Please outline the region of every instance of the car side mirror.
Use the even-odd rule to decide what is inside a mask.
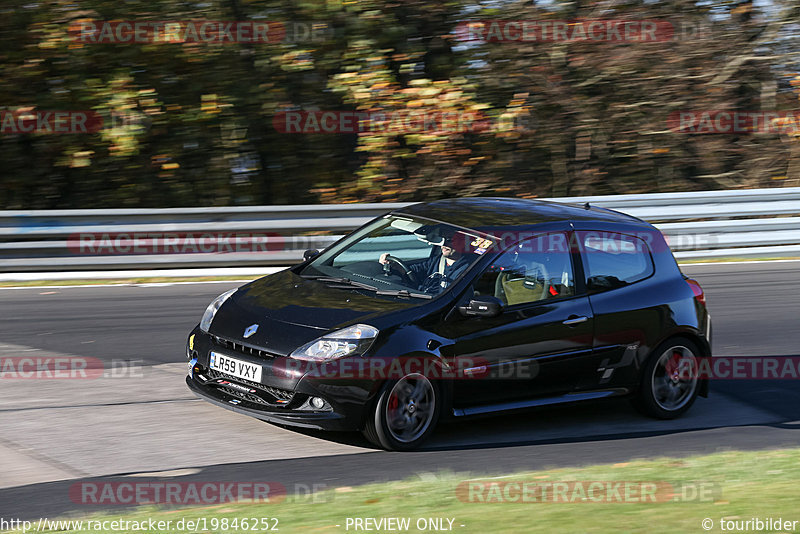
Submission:
[[[308,249],[304,251],[303,255],[304,261],[306,261],[316,256],[320,253],[319,250],[315,249]]]
[[[466,306],[459,306],[459,312],[463,315],[469,317],[473,316],[482,317],[496,317],[502,313],[503,306],[503,302],[495,296],[483,295],[472,298]]]

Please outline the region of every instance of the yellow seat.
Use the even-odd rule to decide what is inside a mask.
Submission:
[[[504,301],[507,305],[511,305],[538,301],[547,298],[547,293],[546,274],[544,271],[544,266],[540,264],[536,264],[521,271],[505,271],[500,273],[497,278],[495,292],[495,296]]]

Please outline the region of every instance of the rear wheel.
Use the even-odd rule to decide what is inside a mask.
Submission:
[[[440,415],[441,395],[438,387],[426,377],[418,373],[410,373],[397,380],[388,381],[383,387],[375,403],[374,410],[368,417],[364,434],[372,443],[388,450],[412,450],[417,448],[432,434]]]
[[[698,374],[698,364],[699,350],[693,342],[684,338],[672,338],[658,347],[653,352],[646,363],[639,392],[634,401],[634,406],[646,415],[662,419],[670,419],[678,417],[688,410],[694,402],[699,391]]]

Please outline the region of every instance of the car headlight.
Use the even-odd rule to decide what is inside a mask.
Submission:
[[[200,322],[199,326],[202,331],[208,332],[212,322],[217,312],[224,302],[238,290],[236,289],[232,289],[223,293],[214,299],[209,305],[205,311]]]
[[[379,331],[372,326],[361,324],[356,324],[321,337],[299,348],[290,354],[291,358],[310,361],[329,361],[347,356],[360,355],[366,352],[373,342]]]

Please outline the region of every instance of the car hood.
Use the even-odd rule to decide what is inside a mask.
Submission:
[[[359,322],[368,322],[372,318],[420,305],[420,301],[370,295],[357,290],[337,289],[323,283],[305,279],[287,270],[254,281],[240,288],[219,310],[212,324],[211,333],[235,341],[261,348],[275,354],[287,355],[297,348],[328,332]],[[257,324],[256,332],[245,338],[245,330]]]

